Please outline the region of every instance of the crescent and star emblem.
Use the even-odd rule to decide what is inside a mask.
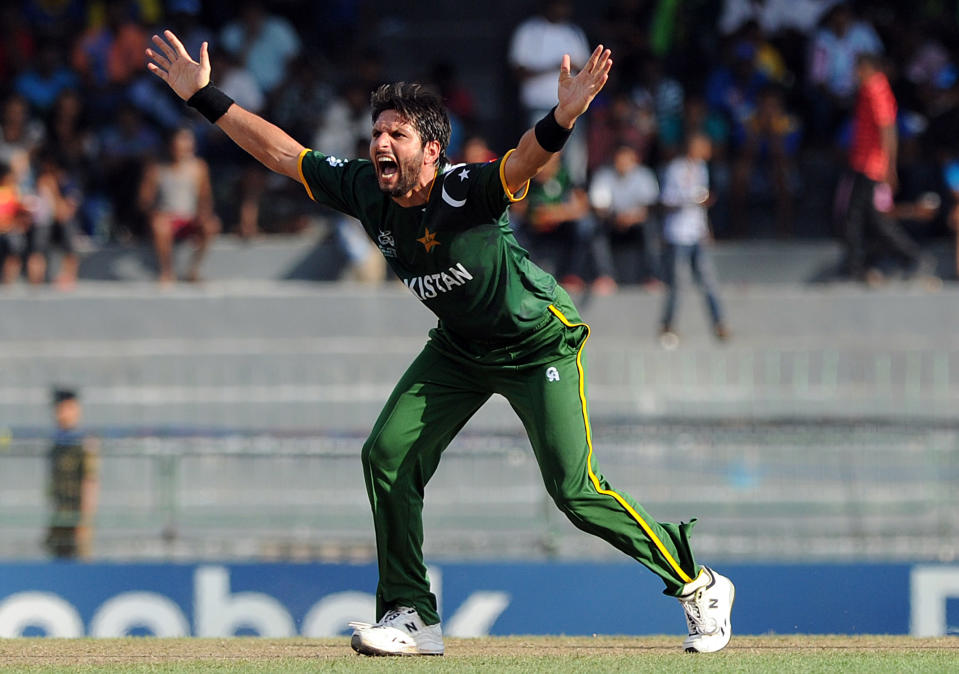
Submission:
[[[466,203],[466,199],[458,200],[451,197],[446,190],[444,181],[441,194],[443,200],[452,207],[457,208],[464,206]]]
[[[445,180],[444,180],[441,192],[442,199],[452,207],[457,208],[464,206],[466,203],[466,199],[458,200],[449,195],[445,187]],[[460,164],[453,167],[453,169],[461,167],[463,168],[456,175],[460,180],[461,183],[469,177],[469,169],[462,164]],[[450,172],[452,175],[453,171]]]

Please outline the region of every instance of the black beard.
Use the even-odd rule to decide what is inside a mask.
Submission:
[[[418,167],[422,164],[423,157],[422,154],[414,158],[411,158],[408,162],[398,163],[397,167],[400,179],[395,187],[391,189],[387,188],[380,188],[383,193],[388,194],[392,197],[403,197],[413,190],[416,185],[419,175]]]

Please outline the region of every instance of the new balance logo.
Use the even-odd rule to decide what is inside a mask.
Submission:
[[[417,628],[415,624],[415,623],[410,622],[412,623],[405,623],[404,626],[407,630],[407,631],[412,633],[417,631]]]
[[[718,607],[718,599],[712,598],[714,599],[710,599],[709,606],[710,609],[717,609]]]
[[[546,371],[546,377],[547,381],[551,382],[560,381],[560,376],[558,371],[556,367],[549,367]]]

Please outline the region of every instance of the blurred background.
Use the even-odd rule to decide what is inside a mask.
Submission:
[[[959,2],[716,1],[630,0],[459,3],[160,0],[91,2],[27,0],[2,4],[0,55],[0,256],[0,559],[29,561],[56,555],[104,561],[148,560],[372,561],[376,550],[359,463],[360,445],[394,382],[421,347],[434,319],[388,272],[356,223],[316,206],[292,180],[267,174],[145,71],[143,51],[154,31],[173,28],[193,55],[209,40],[216,83],[247,108],[262,114],[308,146],[342,157],[363,156],[369,141],[368,91],[382,81],[419,80],[436,87],[451,109],[454,132],[449,153],[455,161],[484,161],[508,151],[543,106],[535,89],[536,59],[558,44],[571,53],[600,41],[614,50],[613,78],[578,127],[563,174],[541,190],[571,207],[563,227],[540,227],[530,209],[516,215],[516,232],[540,264],[560,276],[594,330],[588,351],[591,416],[599,465],[615,486],[631,493],[661,520],[701,518],[695,541],[701,560],[952,562],[959,553],[959,323],[955,231],[959,177]],[[569,526],[549,502],[521,426],[503,400],[493,399],[450,447],[428,491],[426,553],[431,560],[608,560],[619,554]],[[861,51],[878,55],[897,103],[898,185],[883,211],[922,254],[907,261],[867,239],[868,270],[849,275],[837,190],[846,167],[858,90],[854,62]],[[711,247],[729,335],[715,340],[696,295],[684,292],[675,323],[679,343],[659,339],[663,285],[660,180],[693,131],[710,137]],[[50,542],[56,526],[79,527],[62,510],[79,514],[80,542],[67,550]],[[54,406],[70,391],[83,416],[57,430]],[[626,224],[609,219],[625,194],[636,196]],[[627,170],[640,172],[643,188],[614,187]],[[626,170],[612,165],[622,146],[630,149]],[[557,57],[546,64],[554,84]]]

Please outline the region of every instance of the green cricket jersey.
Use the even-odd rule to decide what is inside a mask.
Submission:
[[[440,326],[457,337],[466,340],[505,342],[531,331],[541,323],[556,294],[556,279],[530,261],[527,251],[518,244],[509,224],[507,208],[513,197],[508,194],[502,172],[504,158],[484,164],[462,164],[446,167],[435,179],[426,204],[405,209],[379,190],[374,167],[368,159],[345,160],[306,149],[300,156],[300,176],[311,199],[359,219],[400,280],[440,319]]]

